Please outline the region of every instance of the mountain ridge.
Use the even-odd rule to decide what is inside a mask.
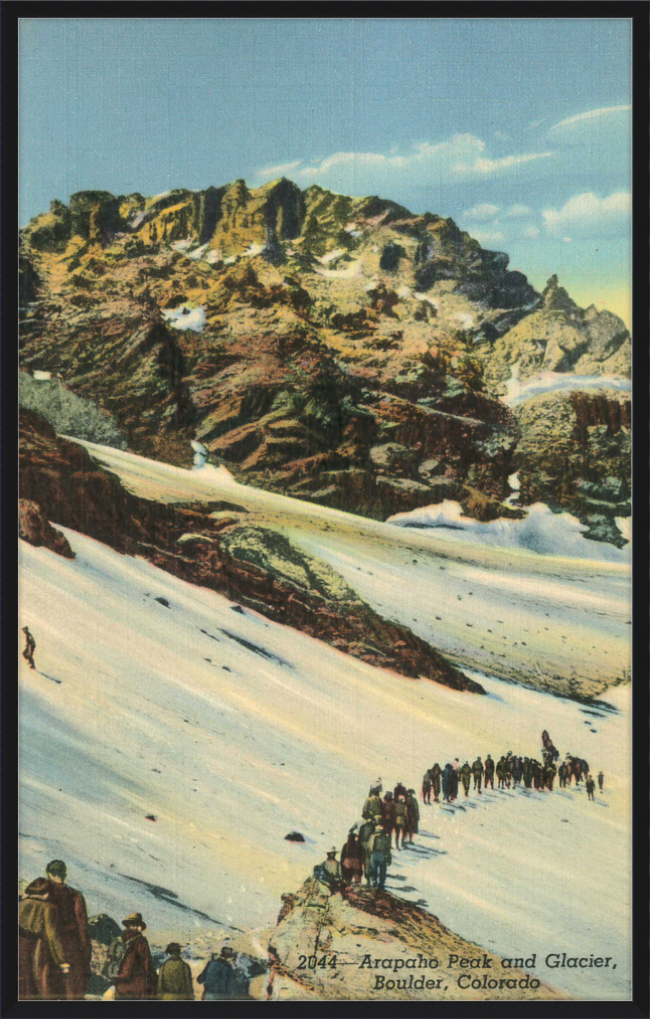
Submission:
[[[629,376],[630,336],[621,320],[610,313],[579,309],[553,276],[540,295],[502,252],[487,251],[451,220],[431,213],[417,215],[387,198],[338,196],[314,184],[303,191],[284,177],[255,189],[242,180],[198,191],[179,189],[149,198],[96,191],[75,193],[67,206],[57,200],[20,233],[22,368],[56,371],[71,390],[109,413],[133,450],[181,464],[191,463],[190,440],[202,443],[209,458],[226,464],[238,479],[306,499],[380,518],[450,498],[459,501],[466,514],[487,520],[522,512],[506,503],[511,491],[508,479],[518,468],[533,469],[520,454],[523,418],[504,402],[510,379],[527,380],[539,372]],[[537,475],[529,486],[559,509],[569,509],[589,523],[577,482],[600,486],[623,461],[617,432],[610,433],[616,449],[608,452],[566,488]],[[623,503],[629,488],[629,472],[623,471]],[[602,532],[612,536],[612,514]]]

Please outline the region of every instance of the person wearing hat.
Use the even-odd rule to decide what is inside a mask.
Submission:
[[[437,761],[430,770],[431,784],[435,803],[439,802],[439,800],[441,789],[441,785],[442,769]]]
[[[339,862],[336,858],[337,852],[336,847],[332,847],[326,854],[326,859],[320,866],[319,870],[320,878],[329,888],[331,895],[338,891],[343,898],[344,894],[345,884],[342,878],[341,866]]]
[[[50,900],[49,883],[46,878],[38,878],[31,882],[20,896],[19,917],[19,955],[18,964],[19,1000],[43,999],[48,1000],[65,998],[65,975],[70,970],[66,960],[65,947],[59,934],[56,921],[56,908]]]
[[[406,794],[398,796],[395,806],[395,849],[403,848],[407,829],[407,813]],[[402,844],[400,848],[400,836],[401,835]]]
[[[406,796],[407,790],[405,786],[400,779],[396,785],[393,791],[393,797],[396,803],[399,796]]]
[[[126,948],[115,983],[116,989],[115,1000],[156,998],[157,978],[148,942],[143,933],[147,926],[140,912],[134,912],[121,921],[125,929],[120,936]]]
[[[480,756],[478,756],[472,765],[472,771],[474,779],[474,789],[480,796],[484,769]]]
[[[487,790],[489,784],[494,790],[494,762],[490,754],[487,754],[484,769],[484,779],[485,789]]]
[[[378,829],[376,833],[372,836],[370,844],[370,883],[374,888],[384,889],[387,867],[392,863],[391,850],[391,843],[390,836],[385,833],[382,829]]]
[[[409,789],[406,798],[406,826],[404,834],[408,834],[409,845],[413,843],[413,835],[418,833],[419,827],[419,822],[420,814],[416,794],[414,789]]]
[[[158,997],[162,1000],[194,1000],[194,994],[191,970],[189,966],[181,957],[181,946],[177,943],[170,943],[165,951],[169,957],[160,968],[158,976]]]
[[[359,842],[356,826],[348,833],[348,838],[341,851],[340,859],[342,876],[345,883],[350,884],[353,882],[358,885],[361,883],[363,868],[363,850]]]
[[[230,999],[234,996],[235,978],[232,963],[234,952],[230,946],[224,946],[219,954],[213,952],[211,958],[197,978],[197,982],[204,987],[202,1000],[219,1000]]]
[[[89,935],[86,904],[83,894],[67,884],[67,866],[63,860],[53,860],[48,863],[45,876],[48,882],[48,899],[55,908],[55,923],[64,948],[65,960],[69,968],[65,974],[65,999],[70,1000],[83,999],[91,974],[90,963],[92,951]]]

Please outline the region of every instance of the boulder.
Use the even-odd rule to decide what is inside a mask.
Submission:
[[[67,558],[76,558],[66,537],[49,523],[38,503],[32,500],[20,498],[19,503],[19,537],[37,547],[44,546],[57,554]]]

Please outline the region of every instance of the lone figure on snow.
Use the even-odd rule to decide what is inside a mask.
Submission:
[[[27,626],[22,627],[26,641],[26,645],[22,653],[23,656],[28,663],[31,669],[35,669],[34,659],[33,655],[36,648],[36,643],[32,634]]]

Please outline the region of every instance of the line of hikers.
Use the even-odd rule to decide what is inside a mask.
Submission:
[[[517,756],[509,751],[495,763],[489,753],[483,762],[480,756],[470,765],[466,760],[461,767],[459,758],[441,768],[438,762],[425,772],[422,781],[422,800],[426,804],[437,802],[450,803],[458,797],[461,785],[465,796],[469,796],[471,783],[476,794],[482,794],[482,787],[494,789],[494,779],[496,775],[498,789],[508,789],[519,786],[522,782],[525,788],[552,791],[556,775],[561,789],[570,786],[573,777],[577,786],[584,778],[589,798],[593,799],[595,784],[586,761],[569,754],[558,768],[549,758],[543,763],[533,758]],[[601,770],[597,777],[599,790],[603,791],[604,775]]]
[[[53,860],[46,866],[46,876],[33,880],[20,895],[19,912],[19,1000],[83,999],[93,976],[91,967],[92,949],[86,905],[83,894],[67,885],[67,866],[62,860]],[[166,959],[157,971],[144,931],[147,926],[140,912],[133,912],[122,921],[123,931],[111,941],[102,968],[103,984],[115,986],[115,1000],[159,999],[164,1000],[194,1000],[194,991],[191,969],[183,959],[181,945],[172,941],[165,949]],[[250,980],[267,969],[262,963],[227,946],[213,954],[196,981],[203,986],[203,1000],[247,998]]]
[[[340,862],[336,859],[337,851],[335,846],[328,852],[326,860],[314,868],[314,876],[327,885],[331,892],[338,891],[344,896],[347,886],[360,885],[364,876],[367,885],[381,889],[385,887],[387,869],[392,863],[392,838],[394,834],[394,848],[401,851],[413,843],[413,835],[417,834],[420,816],[415,789],[407,789],[401,781],[382,796],[383,784],[379,779],[371,785],[362,810],[362,819],[349,830],[348,837],[340,853]]]

